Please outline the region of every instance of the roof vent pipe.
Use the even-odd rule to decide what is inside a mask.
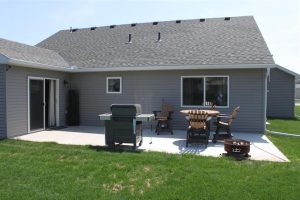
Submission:
[[[70,27],[70,33],[72,33],[72,27]]]
[[[157,42],[160,42],[161,40],[161,34],[162,33],[158,32],[158,38]]]
[[[225,21],[229,21],[230,19],[230,17],[225,17],[224,19]]]
[[[133,35],[129,34],[128,42],[126,43],[132,43],[132,36]]]

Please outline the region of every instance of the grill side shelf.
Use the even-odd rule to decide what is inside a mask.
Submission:
[[[141,115],[137,115],[136,118],[137,121],[145,122],[149,122],[155,119],[155,118],[154,114],[139,114]]]
[[[154,114],[141,114],[136,116],[136,121],[147,122],[149,122],[155,119]],[[112,118],[112,114],[108,113],[104,113],[106,114],[100,114],[99,116],[100,120],[106,121],[107,120],[111,120]]]
[[[104,114],[100,114],[99,116],[100,120],[104,120],[103,121],[107,120],[111,120],[111,118],[112,114],[106,113]]]

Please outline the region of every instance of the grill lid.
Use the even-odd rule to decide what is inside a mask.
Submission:
[[[112,116],[134,116],[142,114],[141,105],[139,104],[112,104],[111,107]]]

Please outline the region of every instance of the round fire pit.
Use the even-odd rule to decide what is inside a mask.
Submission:
[[[225,139],[224,142],[224,149],[227,153],[227,155],[231,155],[241,157],[239,156],[249,157],[250,147],[250,142],[245,140],[237,139]]]

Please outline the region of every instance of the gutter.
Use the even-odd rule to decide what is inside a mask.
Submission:
[[[170,66],[164,65],[157,66],[129,67],[116,67],[96,68],[78,68],[71,71],[72,72],[105,72],[124,71],[149,71],[170,70],[183,70],[204,69],[247,69],[270,68],[268,67],[274,68],[276,64],[229,64],[231,65],[225,64],[227,65],[168,65]]]
[[[215,64],[201,65],[161,65],[157,66],[127,67],[102,67],[104,68],[89,67],[85,68],[85,67],[70,66],[66,67],[51,65],[43,64],[32,62],[17,59],[13,59],[5,57],[6,58],[2,58],[0,53],[0,64],[5,64],[15,66],[25,67],[50,70],[74,73],[91,72],[106,72],[129,71],[147,71],[170,70],[182,70],[205,69],[265,69],[274,68],[277,66],[274,64],[229,64],[219,65]]]
[[[12,59],[8,59],[6,63],[2,63],[4,64],[16,66],[25,67],[41,69],[45,69],[49,70],[58,71],[66,72],[67,68],[58,66],[43,64],[33,62],[23,61],[25,60]]]

